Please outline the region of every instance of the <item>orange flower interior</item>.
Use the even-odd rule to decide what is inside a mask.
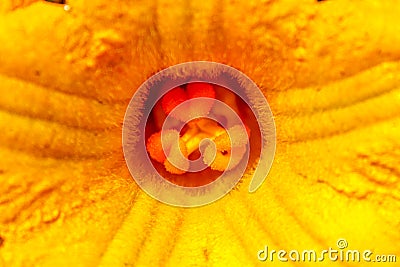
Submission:
[[[256,119],[250,109],[244,101],[230,90],[214,84],[196,82],[187,84],[174,88],[164,95],[155,105],[146,126],[146,148],[154,166],[163,177],[171,182],[181,186],[192,187],[205,185],[217,179],[223,171],[235,168],[241,161],[248,144],[250,144],[250,155],[248,167],[256,161],[260,152],[260,133]],[[218,122],[208,118],[199,118],[188,121],[182,129],[170,130],[165,131],[164,146],[165,152],[161,142],[161,128],[167,116],[172,115],[176,120],[186,121],[180,117],[182,113],[170,113],[178,105],[186,101],[198,97],[205,97],[219,100],[230,106],[241,119],[245,126],[246,132],[236,124],[227,130],[235,136],[236,142],[232,142],[226,129]],[[189,172],[184,169],[177,168],[171,161],[180,151],[186,159],[195,160],[201,156],[199,148],[200,142],[206,138],[213,140],[217,150],[215,159],[212,146],[206,146],[203,152],[203,162],[209,167],[199,172]],[[231,146],[235,146],[242,154],[231,156]],[[212,107],[204,104],[202,112],[208,113]]]

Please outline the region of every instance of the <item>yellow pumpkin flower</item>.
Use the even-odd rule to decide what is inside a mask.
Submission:
[[[0,266],[253,266],[275,264],[286,266],[312,266],[311,262],[260,261],[258,253],[267,246],[271,250],[321,250],[338,247],[336,243],[341,237],[347,240],[349,249],[370,250],[373,255],[397,255],[397,263],[386,263],[381,266],[396,266],[400,260],[400,27],[400,1],[344,1],[246,0],[230,1],[143,1],[69,0],[65,6],[54,1],[24,0],[0,0],[0,185]],[[150,197],[136,185],[125,164],[121,143],[124,112],[136,89],[153,74],[172,65],[195,60],[215,61],[234,67],[249,76],[262,90],[272,109],[277,129],[277,150],[271,171],[263,185],[254,194],[247,191],[252,172],[251,166],[239,185],[225,197],[204,207],[184,208],[168,206]],[[348,262],[324,260],[322,266],[347,266]]]

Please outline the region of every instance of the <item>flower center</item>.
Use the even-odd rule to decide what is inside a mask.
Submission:
[[[247,149],[250,140],[260,140],[260,135],[255,118],[247,105],[230,90],[213,84],[196,82],[187,84],[174,88],[166,93],[156,104],[152,110],[150,119],[146,127],[146,148],[155,168],[168,180],[181,186],[199,186],[207,184],[217,179],[222,172],[233,169],[238,165]],[[178,106],[188,100],[194,99],[199,97],[204,97],[221,101],[230,107],[241,119],[245,127],[234,125],[224,128],[220,122],[206,117],[198,117],[197,114],[206,114],[214,111],[212,102],[208,102],[204,105],[193,107],[187,104],[181,113],[171,112]],[[192,173],[181,166],[189,167],[184,161],[179,167],[173,163],[183,159],[178,154],[180,153],[189,161],[203,157],[203,161],[207,168],[200,172]],[[162,138],[162,128],[167,116],[172,116],[173,120],[185,122],[183,129],[167,130]],[[210,139],[215,145],[206,145],[204,149],[199,147],[203,139]],[[228,119],[221,115],[218,120],[223,121]],[[173,140],[172,136],[176,136],[179,141]],[[197,118],[187,121],[188,117]],[[237,153],[231,153],[233,148]]]

